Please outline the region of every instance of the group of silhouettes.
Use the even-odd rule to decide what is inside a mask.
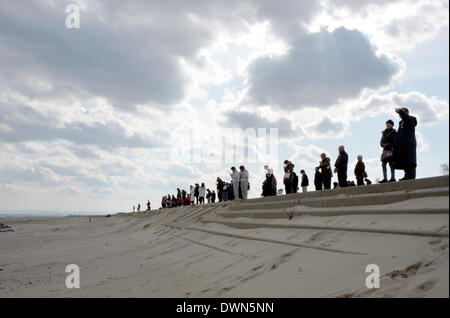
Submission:
[[[404,170],[404,177],[398,181],[415,179],[417,163],[416,153],[417,143],[415,135],[415,128],[417,124],[417,119],[410,115],[408,108],[396,108],[395,112],[401,117],[398,130],[394,130],[394,121],[390,119],[386,122],[386,128],[382,133],[380,144],[382,148],[381,160],[383,179],[379,183],[396,182],[394,170]],[[177,194],[164,196],[161,202],[161,208],[168,208],[191,205],[229,201],[237,199],[246,199],[250,188],[249,174],[245,166],[240,166],[239,170],[231,166],[230,182],[226,182],[219,177],[216,180],[216,190],[209,190],[204,183],[191,185],[189,191],[177,189]],[[338,147],[339,154],[332,168],[331,160],[325,153],[321,153],[319,164],[315,169],[314,180],[315,191],[337,188],[368,185],[372,183],[368,178],[362,155],[358,155],[354,171],[356,182],[348,180],[348,155],[345,150],[345,146]],[[302,192],[307,192],[309,180],[305,170],[300,170],[301,180],[294,170],[295,165],[290,160],[284,160],[284,174],[283,178],[284,190],[285,194],[297,193],[301,187]],[[262,184],[262,197],[273,196],[283,193],[283,189],[277,189],[277,181],[272,169],[265,165],[265,179]],[[332,183],[332,179],[335,172],[339,181]],[[390,179],[387,175],[387,166],[390,166]],[[146,209],[150,210],[150,204],[148,200]],[[140,212],[140,203],[136,210]]]

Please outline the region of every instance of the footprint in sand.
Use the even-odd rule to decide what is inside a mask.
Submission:
[[[431,281],[427,281],[417,286],[416,289],[418,291],[425,292],[430,290],[436,283],[436,281],[434,280],[429,280]]]

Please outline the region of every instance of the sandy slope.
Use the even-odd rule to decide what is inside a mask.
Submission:
[[[2,218],[0,222],[17,227],[18,232],[0,233],[0,297],[239,297],[449,297],[448,214],[381,214],[322,216],[307,215],[286,219],[233,218],[234,225],[219,223],[228,219],[220,217],[221,206],[208,208],[181,208],[136,215],[121,214],[110,217],[87,217],[41,218]],[[448,196],[409,200],[376,208],[405,208],[448,207]],[[81,272],[81,288],[76,290],[65,288],[65,266],[73,263],[79,265]],[[371,291],[365,287],[365,266],[376,263],[381,269],[381,287]],[[315,228],[295,228],[307,225]],[[413,231],[411,235],[398,232]],[[371,229],[385,230],[380,233]]]

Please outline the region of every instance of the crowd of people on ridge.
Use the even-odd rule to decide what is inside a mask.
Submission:
[[[401,119],[397,130],[394,129],[394,122],[390,118],[386,123],[386,128],[382,133],[380,144],[382,149],[381,162],[383,178],[379,183],[396,182],[395,175],[395,170],[404,170],[404,177],[398,181],[415,179],[417,163],[416,152],[417,144],[415,134],[415,128],[417,124],[417,119],[410,115],[408,108],[395,108]],[[241,165],[238,171],[235,167],[231,167],[230,182],[226,182],[218,176],[216,180],[216,190],[207,188],[204,183],[191,185],[189,192],[177,188],[177,194],[164,196],[161,203],[162,208],[167,208],[205,203],[205,197],[207,203],[223,202],[238,199],[246,199],[250,188],[248,171]],[[331,158],[322,152],[318,165],[315,169],[314,180],[314,186],[316,191],[331,189],[334,172],[337,176],[338,182],[333,182],[333,188],[339,188],[368,185],[372,183],[368,178],[362,154],[357,156],[357,161],[353,172],[357,183],[348,180],[348,156],[343,145],[338,148],[339,153],[332,169]],[[297,193],[299,189],[299,177],[294,170],[295,165],[290,160],[284,160],[284,174],[283,178],[284,190],[286,194]],[[266,173],[262,186],[262,197],[274,196],[283,191],[277,189],[277,180],[273,173],[273,169],[265,165],[264,169]],[[301,176],[300,185],[302,192],[306,192],[309,185],[309,179],[304,169],[299,171]],[[387,171],[388,164],[390,169],[390,177],[388,180]],[[146,206],[150,211],[150,201]],[[140,212],[140,203],[136,210]]]

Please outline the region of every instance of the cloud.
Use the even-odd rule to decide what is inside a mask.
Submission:
[[[376,89],[390,84],[392,79],[401,69],[401,62],[384,55],[377,55],[374,47],[362,33],[356,30],[348,30],[340,27],[331,33],[325,30],[305,36],[296,42],[292,44],[292,48],[287,55],[278,58],[264,57],[253,62],[249,69],[249,97],[252,102],[261,105],[271,105],[286,109],[300,109],[308,106],[317,107],[328,107],[344,99],[357,97],[365,88]]]
[[[423,135],[420,131],[416,131],[416,135],[418,151],[421,152],[429,152],[430,150],[430,144],[425,140]]]
[[[44,114],[31,107],[23,105],[13,105],[0,102],[0,113],[2,113],[2,117],[0,117],[0,125],[9,127],[0,134],[0,141],[15,143],[27,141],[42,141],[67,140],[79,145],[96,145],[101,148],[110,150],[121,147],[128,148],[149,148],[161,145],[162,138],[153,138],[147,137],[134,133],[129,134],[125,127],[117,121],[110,120],[103,123],[101,122],[88,123],[81,120],[62,124],[59,118]]]
[[[441,28],[447,26],[449,20],[448,1],[434,0],[379,0],[375,1],[369,0],[329,0],[324,3],[325,9],[315,16],[314,20],[308,27],[310,31],[317,30],[323,26],[331,30],[341,27],[345,27],[349,29],[357,29],[369,36],[383,52],[389,52],[393,53],[409,51],[425,41],[435,38]]]
[[[331,120],[328,116],[323,116],[320,120],[308,126],[305,130],[310,134],[314,133],[314,135],[320,138],[341,137],[346,133],[348,129],[348,125],[341,121],[335,121]]]
[[[441,100],[436,97],[429,97],[424,94],[413,91],[406,93],[391,92],[383,95],[375,94],[366,99],[366,101],[360,104],[353,109],[353,118],[362,118],[365,116],[374,116],[381,113],[393,114],[395,108],[400,107],[405,107],[409,109],[411,115],[418,117],[418,125],[431,125],[439,121],[448,119],[449,111],[449,105],[447,101]]]

